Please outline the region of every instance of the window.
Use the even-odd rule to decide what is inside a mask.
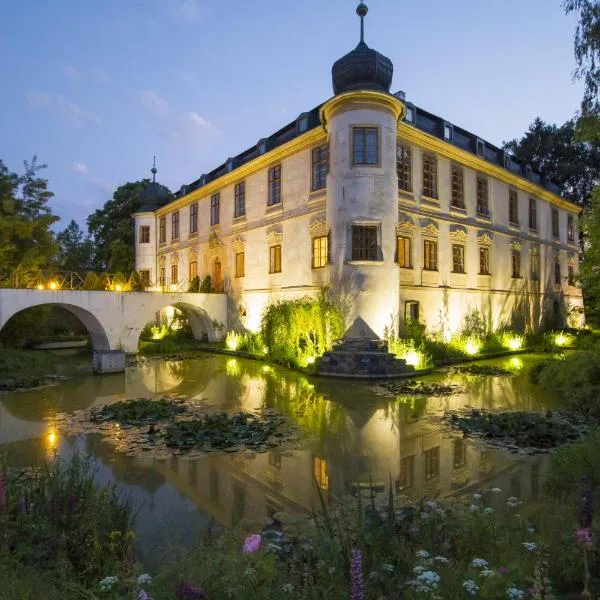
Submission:
[[[575,273],[574,266],[569,264],[568,269],[568,285],[572,287],[576,286],[575,285]]]
[[[241,182],[236,184],[234,190],[234,219],[245,215],[245,182]]]
[[[166,243],[166,216],[164,216],[160,218],[159,223],[159,243],[164,244],[162,243]]]
[[[397,241],[397,261],[400,267],[407,268],[412,268],[412,260],[411,241],[411,237],[402,236],[398,236]]]
[[[530,275],[532,281],[539,281],[540,265],[540,257],[537,251],[530,254]]]
[[[246,490],[243,484],[234,481],[232,486],[233,496],[231,517],[234,524],[237,523],[243,519],[246,513]]]
[[[328,162],[329,156],[328,145],[324,145],[312,150],[312,177],[311,190],[315,191],[326,188],[326,180],[328,169]]]
[[[175,240],[179,239],[179,212],[175,211],[171,216],[172,231],[171,236],[171,240]]]
[[[327,463],[327,459],[320,457],[314,457],[313,462],[313,470],[315,479],[320,489],[324,490],[328,490],[329,486],[328,472]]]
[[[434,199],[437,199],[438,195],[437,186],[437,161],[434,155],[427,154],[423,154],[423,189],[422,194],[427,197]]]
[[[318,268],[325,267],[328,262],[328,236],[321,236],[313,238],[312,249],[312,268]]]
[[[452,244],[452,271],[455,273],[465,273],[464,256],[464,252],[465,248],[464,245],[458,244]]]
[[[210,222],[211,226],[218,225],[220,221],[220,195],[221,194],[217,193],[211,196],[211,207]]]
[[[444,126],[444,139],[448,141],[452,141],[453,139],[453,129],[452,125],[445,123]]]
[[[511,274],[512,278],[521,278],[521,251],[514,249],[511,253]]]
[[[488,185],[488,179],[478,174],[476,182],[477,187],[476,190],[476,208],[477,214],[485,216],[489,215]]]
[[[271,167],[268,172],[268,206],[276,205],[281,203],[281,165],[276,165],[278,166]]]
[[[245,276],[245,256],[244,252],[239,252],[235,254],[235,278],[241,278]]]
[[[569,242],[573,242],[575,239],[574,223],[574,219],[572,215],[568,215],[567,224],[567,238]]]
[[[462,168],[454,165],[452,165],[451,170],[451,206],[457,208],[464,209],[465,206],[464,201],[464,174]]]
[[[414,456],[408,456],[400,459],[400,472],[399,476],[398,485],[399,491],[410,488],[412,487],[414,479]]]
[[[437,242],[433,240],[424,240],[424,270],[435,271],[439,270],[438,269],[437,246]]]
[[[439,475],[440,457],[440,448],[439,446],[428,450],[424,452],[425,458],[425,473],[424,473],[426,481],[433,479]]]
[[[405,322],[412,322],[410,321],[419,322],[419,301],[405,301]]]
[[[453,447],[453,469],[459,469],[466,465],[466,446],[464,440],[460,439],[456,439],[452,441]]]
[[[219,501],[219,472],[211,468],[209,474],[209,493],[211,501],[218,503]]]
[[[165,267],[161,267],[160,270],[159,280],[159,284],[162,288],[163,287],[166,285],[166,271]]]
[[[516,190],[509,190],[509,223],[517,225],[519,224],[518,209],[518,196]]]
[[[150,285],[150,271],[148,270],[140,270],[139,273],[141,284],[144,288],[149,287]]]
[[[555,285],[560,285],[561,283],[561,269],[560,258],[557,254],[554,258],[554,281]]]
[[[559,214],[558,209],[554,208],[552,208],[552,235],[555,239],[559,237]]]
[[[377,165],[379,162],[379,153],[378,128],[374,127],[353,127],[353,165]]]
[[[189,227],[189,234],[193,234],[197,233],[198,229],[198,205],[199,204],[195,203],[190,206],[190,211],[189,216],[190,220]]]
[[[269,248],[269,273],[281,273],[281,245],[276,245]]]
[[[412,152],[410,148],[399,143],[397,146],[397,164],[398,186],[401,191],[412,192]]]
[[[148,226],[140,226],[139,231],[139,242],[140,244],[145,243],[150,243],[150,227]]]
[[[373,261],[378,260],[377,235],[377,226],[366,226],[352,225],[352,260],[368,260]]]
[[[529,198],[529,229],[535,231],[537,230],[537,201],[533,198]]]
[[[177,284],[178,282],[178,266],[177,264],[173,264],[172,266],[171,264],[171,284]]]
[[[189,263],[189,281],[193,280],[198,276],[197,263],[196,261],[192,261],[190,262]]]
[[[479,247],[479,275],[491,275],[490,266],[490,249],[487,247]]]

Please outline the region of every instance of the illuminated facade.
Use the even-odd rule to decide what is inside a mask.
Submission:
[[[226,292],[232,300],[229,322],[256,331],[265,306],[272,301],[316,294],[326,285],[348,306],[348,327],[358,318],[368,326],[364,334],[382,336],[386,326],[415,318],[449,334],[460,329],[466,317],[477,312],[488,327],[508,326],[535,329],[550,317],[556,324],[584,305],[576,279],[578,267],[578,207],[559,197],[557,186],[488,142],[409,103],[402,92],[389,94],[393,68],[390,60],[366,46],[362,38],[357,48],[335,63],[332,71],[335,96],[270,136],[179,191],[174,198],[148,204],[136,214],[136,267],[151,286],[173,289],[187,288],[189,280],[210,275],[215,289]],[[358,10],[362,23],[367,8],[361,4]],[[582,312],[571,324],[583,322]]]

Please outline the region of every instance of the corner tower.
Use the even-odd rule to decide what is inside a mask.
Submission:
[[[327,216],[331,233],[331,285],[347,304],[351,326],[347,337],[382,338],[386,327],[398,316],[400,284],[399,270],[395,260],[396,246],[396,225],[398,218],[398,189],[396,165],[397,123],[404,114],[404,104],[389,92],[393,73],[392,61],[367,46],[364,40],[364,19],[368,10],[362,2],[356,9],[361,21],[361,38],[357,47],[334,64],[332,70],[334,96],[321,107],[321,120],[328,133],[330,161],[327,189]]]

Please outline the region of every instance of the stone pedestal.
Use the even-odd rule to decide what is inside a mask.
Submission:
[[[94,373],[102,374],[113,373],[119,373],[125,371],[126,361],[126,357],[125,352],[114,350],[109,350],[107,351],[94,351],[93,358],[93,369]]]

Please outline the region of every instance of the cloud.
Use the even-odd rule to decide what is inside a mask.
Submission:
[[[63,71],[65,76],[68,78],[72,79],[78,77],[80,73],[79,73],[78,69],[73,66],[74,65],[66,65]]]
[[[139,91],[139,98],[142,106],[156,117],[160,119],[167,119],[169,116],[169,107],[168,102],[155,91],[146,89]]]
[[[59,94],[50,94],[46,92],[34,91],[25,93],[26,102],[33,108],[44,111],[54,117],[66,120],[72,124],[77,126],[100,125],[101,121],[100,117],[88,113],[82,109],[79,105],[69,102]]]
[[[88,175],[89,171],[87,165],[83,163],[73,163],[71,166],[72,170],[83,175]]]
[[[202,19],[204,15],[203,11],[199,7],[195,0],[185,0],[179,7],[173,10],[174,15],[179,19],[188,22],[196,22]]]
[[[91,74],[94,80],[100,83],[110,83],[110,77],[104,68],[99,67],[91,68]]]

